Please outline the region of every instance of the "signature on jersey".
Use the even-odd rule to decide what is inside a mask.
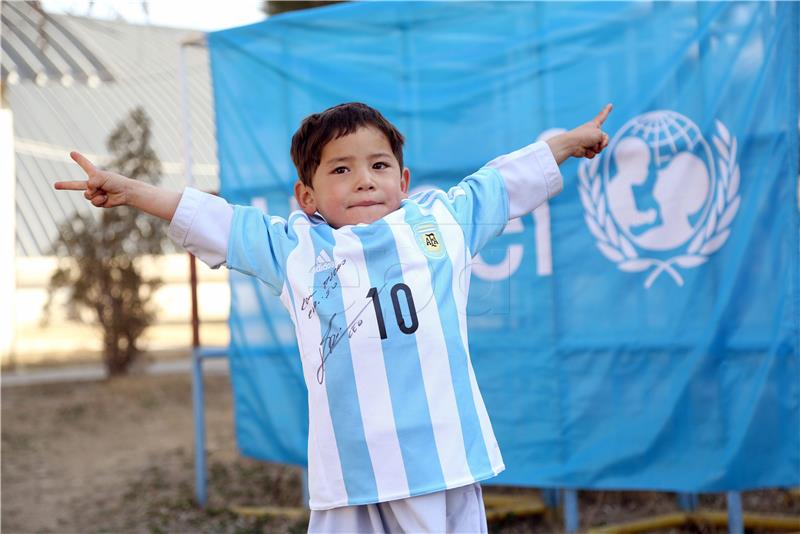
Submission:
[[[345,258],[333,267],[330,270],[319,286],[314,289],[309,296],[303,298],[301,304],[301,311],[305,311],[308,319],[312,318],[320,301],[329,297],[332,290],[339,286],[339,281],[337,275],[338,272],[347,261]]]
[[[362,315],[367,308],[373,303],[369,299],[366,304],[361,308],[346,327],[335,325],[334,320],[339,316],[344,314],[340,312],[333,313],[328,321],[327,326],[321,340],[318,350],[319,350],[320,364],[316,373],[316,377],[319,384],[324,382],[326,362],[333,352],[335,348],[344,337],[352,338],[359,329],[363,323]],[[377,290],[379,294],[387,285],[386,283]]]

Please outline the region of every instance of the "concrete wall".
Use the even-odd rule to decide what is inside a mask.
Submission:
[[[2,367],[101,360],[102,333],[89,314],[82,323],[66,319],[63,304],[66,294],[60,294],[53,305],[50,325],[42,326],[43,308],[47,300],[47,285],[51,274],[57,266],[57,257],[36,257],[32,258],[17,258],[15,264],[16,289],[13,299],[13,339],[11,350],[3,354]],[[173,254],[163,256],[142,258],[142,267],[146,277],[159,276],[165,283],[154,296],[159,318],[144,334],[139,345],[145,350],[164,355],[186,355],[191,345],[191,309],[188,254]],[[201,323],[200,340],[203,345],[223,346],[228,344],[229,334],[227,325],[230,303],[227,268],[213,270],[197,261],[199,310]]]
[[[3,217],[3,223],[0,228],[0,262],[0,356],[4,361],[12,352],[14,333],[13,329],[15,273],[14,263],[15,253],[15,185],[16,187],[13,124],[11,109],[0,108],[0,213],[12,215]]]

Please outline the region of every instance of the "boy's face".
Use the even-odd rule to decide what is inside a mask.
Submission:
[[[407,197],[410,175],[408,168],[401,169],[385,135],[374,127],[363,127],[350,134],[330,141],[323,148],[319,165],[312,178],[312,189],[298,181],[295,187],[295,195],[302,210],[309,216],[318,211],[333,228],[362,223],[372,223],[399,208],[401,200]]]

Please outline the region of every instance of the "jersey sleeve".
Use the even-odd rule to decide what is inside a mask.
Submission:
[[[212,268],[218,268],[222,265],[255,277],[267,284],[274,293],[279,294],[283,288],[285,260],[291,247],[285,219],[277,217],[270,217],[255,207],[231,205],[223,198],[186,187],[169,227],[168,235],[177,244],[190,252]]]
[[[563,180],[557,164],[546,142],[537,142],[519,150],[494,159],[474,174],[470,175],[448,191],[447,198],[451,211],[464,232],[466,242],[473,256],[477,254],[489,240],[502,232],[509,220],[530,212],[563,189]]]
[[[495,169],[484,167],[471,175],[465,178],[457,185],[449,189],[446,195],[446,201],[453,216],[463,232],[465,241],[471,256],[475,256],[491,238],[501,234],[508,221],[508,200],[499,174]]]
[[[486,166],[497,170],[501,175],[508,199],[509,219],[519,217],[534,210],[549,199],[562,191],[563,187],[563,179],[556,161],[547,143],[540,141],[508,154],[499,157],[489,162]]]
[[[230,268],[258,278],[268,286],[275,295],[280,295],[286,278],[285,269],[287,256],[297,243],[288,234],[288,225],[286,220],[280,217],[264,214],[259,208],[238,205],[234,207],[226,264]]]
[[[168,229],[168,236],[179,246],[185,249],[215,270],[225,264],[226,260],[231,223],[234,209],[227,201],[220,197],[187,187],[184,191]]]

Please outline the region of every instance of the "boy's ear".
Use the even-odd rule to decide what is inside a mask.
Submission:
[[[317,211],[316,204],[312,188],[308,187],[299,180],[297,180],[294,187],[295,197],[302,211],[307,215],[312,215]]]
[[[410,182],[410,171],[408,167],[404,167],[401,176],[401,189],[403,193],[407,194],[409,190]]]

